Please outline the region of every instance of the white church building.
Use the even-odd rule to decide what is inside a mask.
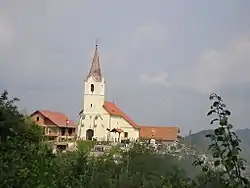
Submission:
[[[122,111],[113,103],[105,100],[105,86],[106,82],[102,74],[99,59],[98,47],[96,44],[95,49],[92,61],[91,67],[89,73],[84,82],[84,102],[83,109],[80,113],[80,122],[77,129],[77,140],[92,140],[94,139],[98,141],[111,141],[118,142],[124,140],[136,141],[140,138],[149,139],[153,138],[158,140],[169,141],[174,141],[178,139],[179,127],[159,126],[146,126],[138,125],[132,120]]]
[[[78,139],[83,140],[90,140],[95,139],[99,141],[118,141],[126,139],[133,141],[137,140],[139,137],[139,127],[123,112],[112,102],[105,101],[105,85],[106,83],[101,71],[99,59],[98,46],[96,45],[91,67],[88,75],[85,80],[84,89],[84,102],[83,109],[80,113],[80,122],[78,126],[77,133]]]

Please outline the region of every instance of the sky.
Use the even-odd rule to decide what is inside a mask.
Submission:
[[[163,0],[125,0],[52,0],[0,0],[0,90],[8,90],[10,97],[20,97],[19,108],[29,113],[39,109],[46,109],[63,112],[73,119],[77,121],[79,112],[83,106],[84,81],[90,68],[95,43],[98,39],[102,72],[106,80],[106,96],[107,100],[113,101],[138,124],[150,125],[179,126],[183,135],[187,134],[191,130],[195,132],[216,127],[208,123],[210,118],[206,116],[212,102],[208,100],[210,93],[215,92],[221,96],[232,113],[231,121],[237,129],[249,127],[250,117],[250,19],[250,0],[237,1],[231,0],[181,0],[177,1]]]

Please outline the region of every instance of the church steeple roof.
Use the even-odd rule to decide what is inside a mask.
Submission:
[[[99,60],[98,45],[95,45],[95,51],[93,56],[91,68],[87,77],[87,79],[92,76],[94,77],[95,81],[100,82],[102,81],[102,77],[100,64]]]

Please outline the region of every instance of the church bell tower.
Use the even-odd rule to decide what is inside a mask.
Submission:
[[[95,45],[95,49],[92,61],[91,67],[89,73],[84,82],[84,103],[83,107],[84,111],[87,114],[92,113],[96,113],[103,107],[105,95],[105,81],[103,76],[102,76],[99,58],[98,45]]]
[[[103,127],[102,127],[100,122],[102,118],[101,115],[103,112],[103,108],[105,97],[105,81],[103,76],[101,72],[100,62],[99,58],[98,45],[95,45],[95,49],[92,61],[91,67],[87,76],[85,80],[84,81],[84,97],[83,109],[80,113],[80,123],[78,127],[78,139],[91,140],[99,134],[102,134],[102,132],[105,132]]]

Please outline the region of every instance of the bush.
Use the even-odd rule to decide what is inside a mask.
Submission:
[[[77,143],[77,147],[78,151],[85,152],[89,153],[93,147],[95,143],[95,141],[87,140],[78,140]]]

